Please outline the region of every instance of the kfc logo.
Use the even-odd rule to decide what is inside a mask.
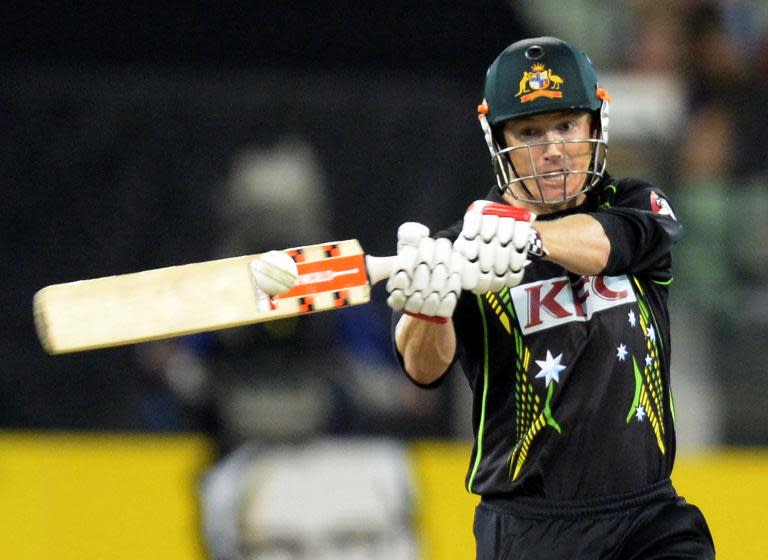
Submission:
[[[597,312],[628,303],[635,302],[636,298],[629,279],[626,275],[612,277],[599,276],[589,277],[580,277],[576,283],[566,277],[561,277],[518,286],[510,290],[512,300],[524,334],[540,331],[574,321],[587,321]]]

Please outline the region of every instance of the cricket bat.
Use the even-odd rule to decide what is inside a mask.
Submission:
[[[293,287],[280,295],[269,297],[254,281],[254,269],[260,255],[248,255],[47,286],[36,293],[33,302],[36,330],[43,347],[50,355],[111,347],[222,329],[366,303],[370,301],[372,285],[390,276],[394,257],[373,257],[365,254],[357,239],[285,249],[297,265],[298,277]]]

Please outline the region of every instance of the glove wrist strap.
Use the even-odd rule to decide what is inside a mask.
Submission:
[[[415,318],[421,320],[438,324],[444,324],[448,322],[448,318],[444,317],[423,315],[424,314],[410,312],[408,311],[404,311],[405,314]]]
[[[549,255],[549,252],[544,247],[543,241],[540,234],[536,228],[532,227],[530,229],[530,235],[528,247],[528,256],[534,259],[540,259]]]

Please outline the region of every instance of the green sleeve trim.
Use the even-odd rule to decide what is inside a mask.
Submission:
[[[613,184],[611,184],[604,189],[604,192],[608,192],[612,193],[608,196],[612,196],[615,195],[617,191],[617,187]],[[612,207],[612,204],[610,200],[605,200],[600,204],[600,208],[603,208],[608,209]]]
[[[477,295],[477,300],[483,327],[483,390],[481,411],[480,424],[477,436],[476,454],[472,471],[467,486],[467,491],[472,492],[473,482],[481,461],[483,452],[483,441],[486,412],[486,405],[489,382],[489,355],[488,332],[488,327],[481,296]]]
[[[673,278],[669,278],[671,279],[665,281],[651,280],[654,283],[658,285],[667,286],[671,285],[673,281]]]

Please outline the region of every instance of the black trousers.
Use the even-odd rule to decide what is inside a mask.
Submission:
[[[700,510],[676,494],[671,482],[667,480],[635,493],[603,499],[580,502],[555,503],[526,498],[484,497],[476,509],[474,527],[478,560],[588,560],[597,559],[628,560],[685,559],[707,560],[715,558],[714,546],[708,526]]]

